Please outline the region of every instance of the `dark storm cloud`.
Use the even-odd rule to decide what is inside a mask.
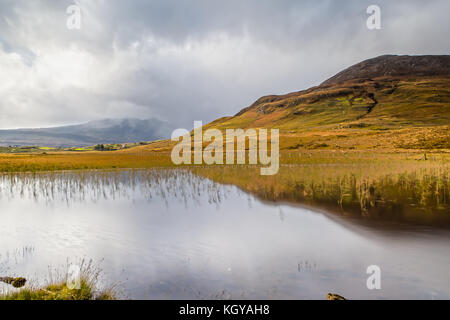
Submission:
[[[447,0],[424,1],[295,1],[255,0],[251,1],[175,0],[135,0],[131,1],[113,0],[48,1],[0,0],[0,65],[2,69],[0,92],[3,98],[0,102],[0,127],[36,126],[78,122],[108,117],[157,117],[169,121],[175,126],[190,126],[194,120],[210,121],[218,117],[235,113],[262,95],[300,90],[319,83],[351,64],[382,54],[448,54],[450,50],[448,36],[450,25],[446,16],[450,8],[450,4]],[[66,25],[66,8],[74,2],[82,8],[82,30],[67,30]],[[378,4],[382,10],[382,30],[371,31],[366,28],[366,8],[371,4]]]

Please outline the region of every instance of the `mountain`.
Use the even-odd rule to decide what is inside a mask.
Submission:
[[[304,148],[309,149],[327,148],[336,149],[371,148],[436,149],[450,148],[450,56],[405,56],[385,55],[359,63],[339,73],[318,86],[305,90],[282,95],[271,95],[263,97],[234,116],[221,118],[207,125],[206,128],[280,128],[281,148],[292,149]]]
[[[156,119],[141,120],[135,119],[104,119],[106,120],[93,121],[83,124],[57,127],[51,128],[27,129],[7,130],[0,130],[0,145],[6,146],[10,145],[29,146],[36,145],[50,147],[80,147],[101,144],[127,143],[156,140],[169,137],[171,131],[168,124]]]
[[[323,85],[330,85],[342,83],[359,79],[365,80],[375,78],[381,78],[410,77],[419,77],[450,76],[450,55],[432,56],[406,56],[384,55],[379,57],[367,60],[350,67],[334,76],[323,83]]]

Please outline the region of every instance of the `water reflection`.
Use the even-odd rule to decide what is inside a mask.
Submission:
[[[0,272],[41,280],[48,278],[48,269],[66,264],[67,259],[75,261],[84,257],[101,262],[108,282],[123,282],[125,297],[149,299],[171,298],[184,299],[227,299],[231,298],[266,299],[323,299],[328,292],[338,292],[349,298],[449,298],[450,237],[448,232],[423,229],[384,230],[380,232],[343,220],[337,220],[319,212],[282,205],[276,206],[261,202],[231,186],[223,186],[195,176],[188,171],[172,170],[137,170],[132,171],[57,173],[6,175],[0,176],[0,218]],[[366,287],[367,267],[374,264],[382,268],[382,291],[369,291]]]
[[[180,201],[187,205],[191,203],[199,205],[200,197],[204,195],[208,197],[208,203],[220,204],[226,197],[227,190],[212,182],[199,177],[186,170],[129,170],[125,171],[95,171],[32,173],[17,174],[13,173],[0,175],[0,201],[4,199],[13,200],[17,198],[31,200],[48,205],[64,202],[68,205],[87,201],[94,202],[101,200],[108,200],[125,199],[132,200],[144,197],[150,201],[155,197],[163,200],[166,205],[174,201]]]

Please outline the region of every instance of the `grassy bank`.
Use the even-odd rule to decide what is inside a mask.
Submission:
[[[58,153],[36,154],[0,154],[0,172],[28,172],[51,171],[74,170],[136,168],[145,168],[173,166],[170,157],[170,153],[149,152],[145,153],[95,152],[87,152],[83,153]]]
[[[65,282],[57,284],[48,285],[43,288],[25,288],[16,292],[8,293],[4,295],[0,295],[0,300],[112,300],[116,299],[115,293],[108,291],[96,292],[92,284],[82,279],[80,289],[69,289]]]
[[[67,276],[55,276],[60,280],[53,280],[44,286],[38,286],[31,284],[24,279],[23,283],[19,287],[25,286],[20,289],[13,289],[12,285],[6,293],[0,293],[0,301],[3,300],[114,300],[118,298],[116,290],[114,286],[107,288],[100,289],[99,279],[101,274],[101,270],[93,264],[92,260],[82,260],[79,265],[80,269],[79,277],[77,280],[76,289],[72,289],[67,285],[69,282]],[[62,273],[67,275],[67,271]],[[59,275],[60,271],[55,274]],[[67,265],[64,269],[68,269]],[[53,278],[54,276],[49,277]]]
[[[11,154],[0,154],[0,172],[29,172],[75,170],[108,169],[134,168],[139,169],[161,167],[177,167],[172,163],[170,145],[165,143],[162,148],[149,149],[145,147],[139,147],[128,150],[108,152],[70,152]],[[280,150],[280,164],[287,164],[311,165],[330,164],[391,163],[401,164],[405,161],[410,161],[409,167],[414,167],[420,160],[450,162],[450,152],[407,150],[382,150],[378,151],[366,150],[313,150],[302,149],[290,151]]]

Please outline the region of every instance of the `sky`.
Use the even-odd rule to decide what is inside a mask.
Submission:
[[[317,0],[311,1],[289,0],[157,0],[59,0],[0,0],[0,129],[55,126],[111,118],[157,118],[168,122],[174,128],[192,128],[194,120],[208,122],[220,117],[233,115],[251,104],[261,96],[299,91],[319,84],[343,69],[363,60],[386,54],[450,54],[450,0],[417,1],[413,0]],[[378,5],[381,10],[381,29],[368,30],[366,22],[370,15],[366,12],[368,5]],[[75,4],[81,11],[80,29],[67,28],[67,20],[74,17],[66,9]]]

